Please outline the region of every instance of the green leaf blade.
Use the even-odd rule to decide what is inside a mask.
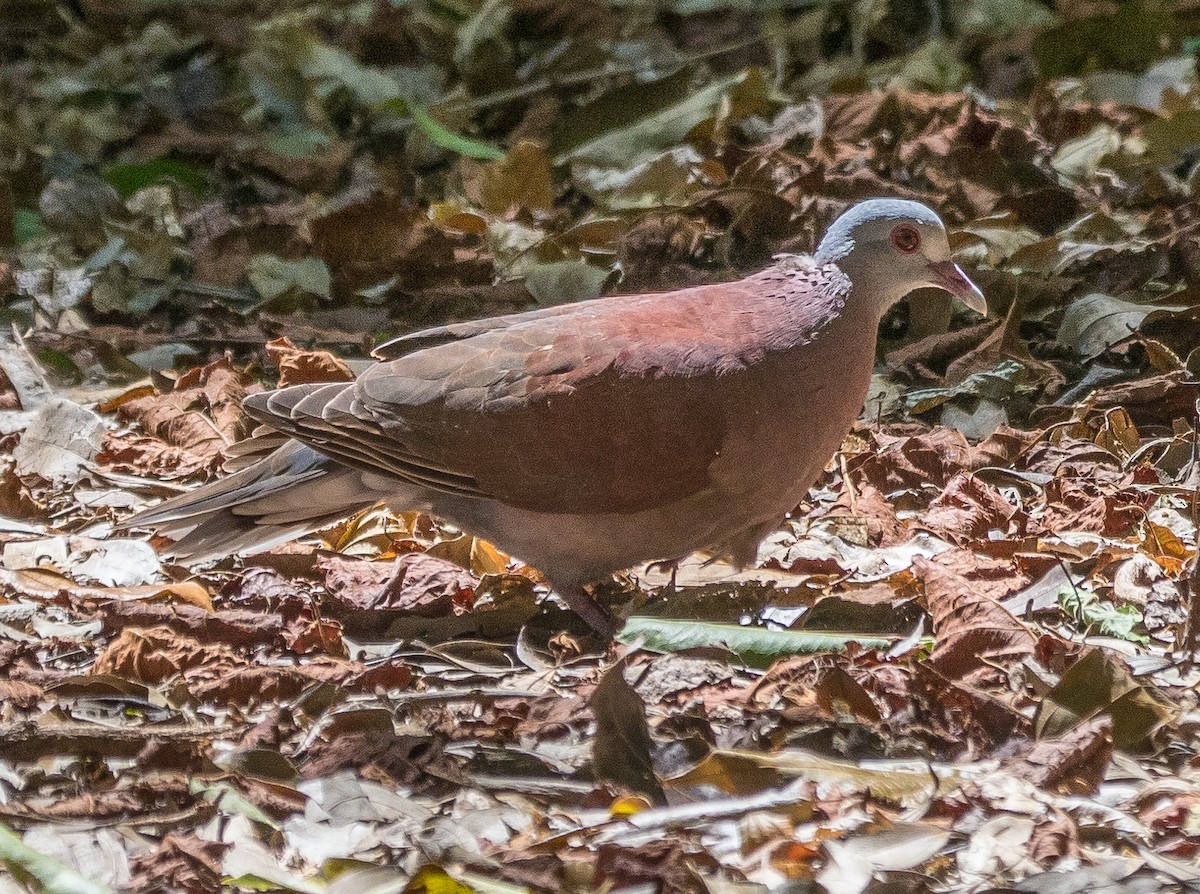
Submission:
[[[723,646],[734,653],[749,666],[766,667],[778,659],[792,656],[844,651],[851,642],[865,648],[886,649],[892,645],[896,638],[876,635],[826,631],[778,630],[750,626],[634,616],[628,619],[616,638],[625,644],[640,640],[643,646],[654,651],[671,652],[704,647]]]

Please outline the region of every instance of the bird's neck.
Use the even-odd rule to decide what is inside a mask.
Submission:
[[[888,310],[911,290],[911,284],[892,279],[887,270],[881,270],[877,261],[868,262],[855,257],[853,252],[837,262],[837,266],[845,273],[852,285],[845,307],[845,314],[858,320],[873,332]]]

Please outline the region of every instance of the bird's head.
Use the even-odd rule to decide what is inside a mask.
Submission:
[[[817,261],[836,263],[858,287],[867,283],[869,291],[883,301],[882,311],[913,290],[931,286],[949,292],[979,314],[986,315],[987,309],[983,293],[952,260],[945,227],[937,213],[919,202],[893,199],[871,199],[855,205],[842,214],[830,227],[814,254]]]

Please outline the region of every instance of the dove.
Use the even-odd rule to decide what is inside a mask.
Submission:
[[[983,295],[951,257],[945,226],[935,211],[918,202],[883,198],[861,201],[836,218],[812,255],[778,255],[771,266],[740,280],[657,293],[615,296],[427,329],[388,341],[373,352],[377,360],[351,382],[302,384],[248,396],[244,408],[256,421],[291,440],[251,466],[143,511],[124,522],[124,527],[150,528],[173,539],[170,555],[194,563],[267,549],[376,505],[431,512],[538,568],[561,598],[594,629],[611,636],[616,622],[590,597],[587,586],[646,561],[670,561],[700,550],[743,566],[755,561],[758,543],[800,503],[861,412],[874,366],[878,324],[889,307],[912,291],[932,286],[950,293],[979,314],[987,314]]]

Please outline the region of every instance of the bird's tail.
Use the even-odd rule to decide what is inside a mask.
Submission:
[[[363,473],[340,465],[308,447],[292,440],[251,466],[134,515],[120,524],[121,528],[148,528],[176,540],[165,555],[185,562],[202,562],[231,555],[258,552],[318,529],[367,508],[388,495],[373,488]]]

